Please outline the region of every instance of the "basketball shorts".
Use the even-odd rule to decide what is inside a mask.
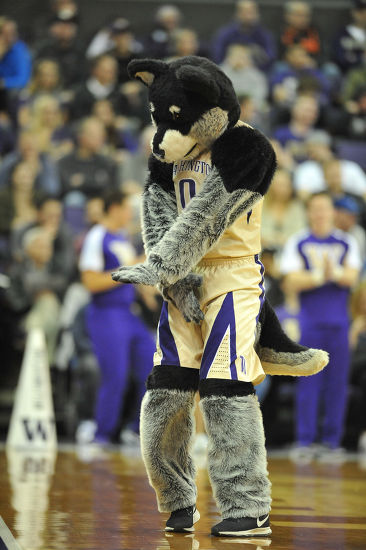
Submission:
[[[157,348],[154,357],[154,365],[168,365],[199,369],[201,379],[212,378],[238,380],[258,384],[266,377],[254,348],[257,321],[264,298],[264,268],[257,255],[233,259],[218,259],[202,260],[194,270],[204,278],[198,294],[200,305],[205,317],[201,324],[187,323],[178,309],[170,302],[164,302],[157,331]]]

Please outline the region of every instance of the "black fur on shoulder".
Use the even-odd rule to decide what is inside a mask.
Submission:
[[[163,163],[158,160],[152,155],[150,155],[148,163],[149,177],[146,183],[147,187],[151,181],[152,182],[157,183],[162,189],[166,191],[170,191],[174,190],[174,187],[172,178],[173,164],[171,163]]]
[[[218,170],[223,181],[225,187],[228,192],[232,192],[238,189],[246,189],[257,192],[264,195],[268,189],[276,168],[276,159],[274,151],[271,145],[265,136],[259,131],[250,127],[245,125],[236,127],[228,130],[213,143],[212,150],[212,163]]]
[[[198,390],[199,380],[199,370],[197,369],[176,366],[158,365],[153,367],[152,371],[148,377],[146,384],[147,390],[164,389],[186,391],[192,391],[196,392]]]
[[[253,383],[234,380],[218,379],[205,379],[199,381],[199,391],[201,399],[212,396],[230,397],[239,396],[245,396],[255,394]]]

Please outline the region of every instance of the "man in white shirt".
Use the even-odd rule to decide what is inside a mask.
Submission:
[[[325,191],[329,186],[328,177],[331,169],[333,174],[337,163],[340,174],[340,193],[351,193],[362,197],[366,197],[366,175],[360,166],[356,163],[352,161],[336,158],[331,149],[331,136],[324,131],[320,130],[314,130],[306,140],[306,146],[310,160],[303,162],[295,169],[294,176],[294,187],[300,198],[305,199],[314,193]]]

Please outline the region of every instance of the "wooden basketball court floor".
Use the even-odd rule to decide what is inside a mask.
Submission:
[[[164,533],[163,528],[165,516],[157,512],[154,494],[148,483],[140,457],[123,455],[116,449],[100,454],[91,455],[74,447],[61,447],[57,453],[6,451],[0,448],[0,515],[4,521],[0,523],[0,549],[43,550],[59,549],[66,550],[209,550],[213,549],[234,550],[241,548],[257,550],[268,548],[275,550],[366,550],[366,465],[352,459],[341,465],[320,464],[315,462],[305,465],[296,465],[285,457],[270,456],[269,468],[273,489],[273,506],[271,516],[272,536],[255,539],[215,538],[210,536],[210,528],[219,518],[212,494],[205,467],[199,467],[197,479],[199,493],[197,505],[202,517],[196,525],[195,533],[191,535]],[[14,544],[5,542],[14,536]],[[3,533],[8,529],[8,539]]]

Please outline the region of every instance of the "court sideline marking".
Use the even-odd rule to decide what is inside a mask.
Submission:
[[[0,515],[0,550],[22,550],[18,543],[17,542],[14,538],[11,532],[3,520]]]

